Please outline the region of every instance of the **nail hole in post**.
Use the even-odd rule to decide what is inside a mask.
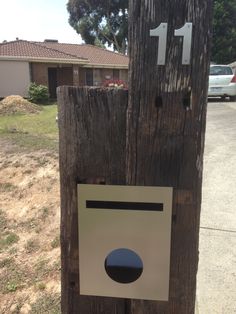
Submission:
[[[164,107],[163,106],[163,100],[161,96],[156,96],[155,102],[155,106],[158,108]]]
[[[183,105],[185,110],[189,110],[191,107],[191,92],[190,92],[186,94],[183,99]]]
[[[176,223],[177,221],[177,216],[178,215],[174,214],[172,216],[172,223]]]

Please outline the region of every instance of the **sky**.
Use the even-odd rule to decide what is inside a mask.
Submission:
[[[63,43],[82,43],[81,37],[76,32],[69,24],[68,21],[69,15],[66,8],[67,0],[0,0],[0,7],[1,16],[0,21],[0,43],[5,40],[10,41],[14,40],[18,37],[20,39],[34,41],[43,41],[46,39],[56,39]]]

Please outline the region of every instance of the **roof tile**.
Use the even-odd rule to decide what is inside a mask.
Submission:
[[[35,58],[62,59],[67,59],[65,60],[72,59],[78,59],[78,57],[66,53],[55,49],[53,48],[48,48],[45,46],[43,46],[33,42],[29,42],[24,40],[18,40],[16,41],[8,42],[0,44],[0,56],[19,57]]]
[[[129,61],[127,56],[122,54],[113,52],[96,46],[85,44],[80,45],[76,44],[72,44],[52,42],[46,42],[42,43],[38,43],[41,45],[50,48],[54,48],[63,52],[78,56],[79,57],[88,58],[91,64],[104,65],[117,65],[128,66],[128,61]]]

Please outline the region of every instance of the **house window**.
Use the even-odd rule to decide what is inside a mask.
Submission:
[[[86,69],[86,85],[88,86],[92,86],[94,85],[93,78],[93,69]]]
[[[119,79],[120,78],[119,71],[118,69],[113,69],[113,79]]]

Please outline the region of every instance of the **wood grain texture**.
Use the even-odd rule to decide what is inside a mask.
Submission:
[[[61,210],[61,237],[62,285],[62,314],[100,314],[104,313],[125,314],[126,302],[121,299],[106,298],[82,296],[79,295],[79,263],[78,240],[78,219],[77,196],[76,188],[78,183],[113,184],[125,184],[125,156],[126,122],[126,114],[128,99],[127,91],[119,90],[66,87],[59,87],[58,92],[59,113],[60,157]]]
[[[61,211],[62,279],[62,314],[193,314],[195,302],[199,228],[201,197],[202,171],[207,97],[207,84],[209,65],[212,10],[212,0],[129,0],[129,51],[130,61],[129,84],[129,104],[127,110],[128,94],[121,90],[63,87],[58,88],[60,139]],[[89,297],[79,296],[79,269],[77,199],[76,186],[80,182],[84,183],[119,184],[157,186],[174,186],[170,281],[170,295],[169,302],[153,302],[142,300],[128,300],[112,298]],[[182,66],[182,39],[173,36],[174,30],[183,26],[187,22],[193,22],[193,42],[190,66]],[[149,37],[149,30],[155,28],[162,22],[168,22],[167,58],[165,66],[156,66],[158,45],[158,39]]]
[[[174,0],[170,1],[162,0],[130,0],[129,5],[130,22],[129,27],[129,51],[130,61],[129,84],[129,100],[127,124],[127,152],[126,164],[127,184],[135,185],[168,186],[174,187],[174,196],[171,253],[170,286],[170,293],[169,302],[152,302],[140,300],[130,300],[129,314],[193,314],[195,305],[196,279],[198,260],[198,244],[201,198],[202,171],[206,114],[208,76],[210,56],[211,23],[212,15],[212,1],[198,0]],[[174,30],[182,27],[187,22],[193,22],[193,40],[190,66],[182,65],[182,40],[174,36]],[[165,66],[157,66],[158,38],[149,36],[149,30],[157,27],[162,22],[168,22],[167,58]]]

